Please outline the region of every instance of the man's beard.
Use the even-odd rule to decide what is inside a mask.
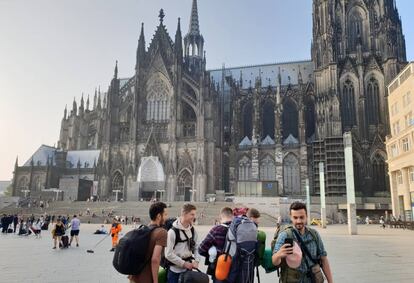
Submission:
[[[295,224],[295,228],[299,229],[298,230],[303,228],[304,226],[304,224],[302,223],[300,224]]]

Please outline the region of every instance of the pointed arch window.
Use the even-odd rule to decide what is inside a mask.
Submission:
[[[260,161],[260,179],[263,181],[275,181],[276,179],[276,167],[273,159],[268,155]]]
[[[246,136],[250,139],[252,139],[253,125],[253,106],[251,102],[248,102],[248,103],[244,105],[242,113],[243,113],[242,117],[243,129],[243,137],[247,137]]]
[[[387,189],[387,172],[388,170],[384,159],[380,154],[376,154],[372,161],[372,169],[373,187],[374,191],[380,192],[382,191],[386,191]]]
[[[283,180],[284,186],[283,184],[284,194],[287,195],[299,195],[301,191],[300,184],[300,171],[298,158],[294,155],[294,154],[290,153],[284,158],[283,163]]]
[[[170,93],[168,85],[160,78],[158,78],[149,85],[147,89],[147,95],[146,120],[150,122],[152,121],[156,123],[163,123],[169,121],[169,93]]]
[[[249,158],[245,156],[239,161],[239,181],[247,181],[251,179],[251,162]]]
[[[380,91],[378,82],[375,78],[371,78],[369,82],[368,81],[367,92],[366,109],[367,117],[367,121],[369,125],[376,125],[380,123],[379,114],[380,114],[379,99],[380,95]]]
[[[263,104],[262,111],[262,138],[264,138],[269,135],[273,140],[275,136],[275,121],[274,106],[273,102],[269,101],[267,101]]]
[[[341,114],[342,119],[342,123],[344,130],[348,130],[352,128],[356,123],[355,99],[355,91],[353,83],[349,80],[348,80],[343,84],[341,103],[341,108],[342,116]]]

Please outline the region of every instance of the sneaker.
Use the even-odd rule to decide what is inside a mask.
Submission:
[[[79,247],[79,244],[77,242],[76,247]]]
[[[56,249],[56,247],[51,248],[54,249]]]
[[[115,250],[115,248],[111,248],[110,251],[110,252],[114,252]]]

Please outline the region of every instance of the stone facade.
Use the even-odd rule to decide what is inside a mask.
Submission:
[[[405,41],[395,2],[390,0],[313,0],[313,27],[312,60],[286,63],[228,68],[207,71],[203,37],[200,32],[196,0],[193,0],[188,33],[183,38],[179,20],[174,40],[170,37],[163,22],[164,12],[160,11],[160,21],[148,49],[145,41],[143,24],[138,42],[134,75],[130,78],[119,78],[116,64],[113,78],[107,91],[96,90],[92,105],[82,97],[79,108],[75,100],[70,114],[65,107],[58,147],[60,151],[100,150],[99,158],[94,167],[94,180],[99,183],[97,194],[102,197],[115,197],[132,200],[157,196],[167,200],[205,200],[207,195],[223,191],[245,196],[305,196],[305,180],[309,179],[312,194],[319,194],[318,162],[324,162],[326,169],[326,191],[329,196],[343,195],[346,191],[342,133],[352,130],[354,141],[355,188],[360,196],[381,196],[387,193],[385,135],[389,133],[386,86],[405,64]],[[16,187],[20,176],[15,173]]]

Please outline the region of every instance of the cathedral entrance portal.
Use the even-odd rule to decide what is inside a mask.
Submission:
[[[157,198],[164,201],[165,195],[165,176],[164,172],[163,167],[157,156],[149,156],[141,158],[141,164],[139,168],[138,173],[137,181],[139,185],[139,189],[137,193],[139,197],[145,200],[149,200],[153,198]]]
[[[191,173],[186,169],[184,169],[181,173],[178,180],[178,191],[177,200],[180,201],[191,201],[193,198],[193,194],[195,193],[193,189],[193,182]]]

